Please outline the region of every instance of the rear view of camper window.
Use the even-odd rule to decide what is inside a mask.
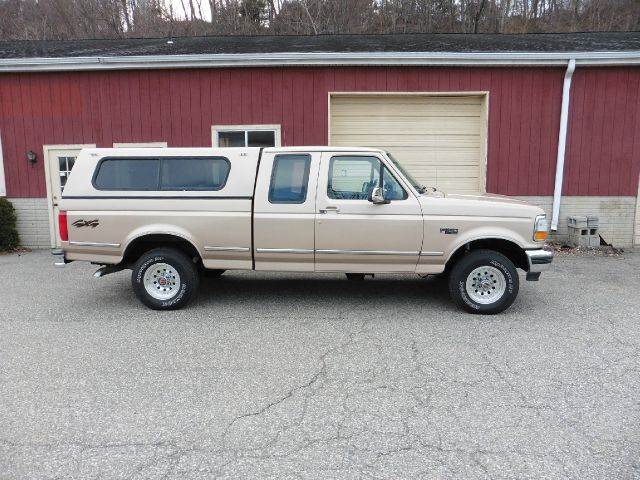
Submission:
[[[161,182],[160,190],[205,190],[209,191],[223,188],[227,180],[230,168],[230,162],[225,158],[194,158],[162,159]]]
[[[94,187],[100,190],[165,191],[213,191],[222,189],[226,183],[230,169],[230,162],[223,157],[196,158],[179,158],[108,158],[101,161],[94,179]]]
[[[158,186],[160,163],[158,159],[129,159],[119,158],[117,159],[106,159],[100,162],[98,171],[94,180],[94,184],[97,189],[104,190],[132,190],[143,191],[156,190]]]

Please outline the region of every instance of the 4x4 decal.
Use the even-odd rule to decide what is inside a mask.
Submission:
[[[72,223],[72,225],[78,228],[87,227],[95,228],[99,225],[99,221],[98,219],[88,220],[78,219]]]

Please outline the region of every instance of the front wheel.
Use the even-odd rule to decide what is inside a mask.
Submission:
[[[457,305],[469,312],[481,314],[494,314],[502,312],[514,302],[519,290],[519,278],[514,264],[505,256],[492,250],[475,250],[459,259],[452,269],[449,278],[449,290],[452,298]]]
[[[157,248],[142,255],[135,264],[132,270],[132,286],[137,297],[148,307],[157,310],[170,310],[182,308],[189,302],[197,290],[199,282],[199,276],[197,267],[191,259],[181,251],[169,248]]]

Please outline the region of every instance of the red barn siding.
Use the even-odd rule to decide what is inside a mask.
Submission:
[[[327,143],[328,92],[353,91],[399,92],[408,91],[490,91],[487,191],[512,195],[551,195],[553,191],[562,84],[564,70],[560,68],[439,68],[353,67],[349,68],[280,68],[126,71],[61,73],[0,74],[0,122],[8,195],[12,197],[41,197],[46,195],[42,145],[92,143],[106,147],[116,142],[166,141],[171,146],[211,146],[211,124],[282,124],[282,145],[321,145]],[[564,194],[569,195],[635,195],[640,158],[640,119],[636,122],[640,69],[616,69],[580,70],[576,72],[570,115],[570,133]],[[26,163],[25,152],[35,150],[41,160],[33,167]]]
[[[617,68],[583,69],[578,68],[575,73],[570,106],[569,129],[565,165],[565,175],[563,189],[564,195],[633,196],[637,194],[640,163],[640,68]]]

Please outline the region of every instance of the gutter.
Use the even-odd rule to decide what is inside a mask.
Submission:
[[[563,66],[573,60],[577,66],[640,65],[640,50],[635,51],[571,52],[474,52],[467,53],[451,52],[339,52],[269,53],[214,54],[118,56],[14,58],[0,59],[0,72],[60,71],[192,68],[255,67],[300,66],[513,66]]]
[[[562,187],[564,175],[564,168],[568,123],[570,96],[572,77],[576,67],[576,61],[572,58],[568,63],[564,78],[562,98],[560,124],[557,156],[555,182],[552,213],[551,231],[557,231],[560,205],[562,193]]]

